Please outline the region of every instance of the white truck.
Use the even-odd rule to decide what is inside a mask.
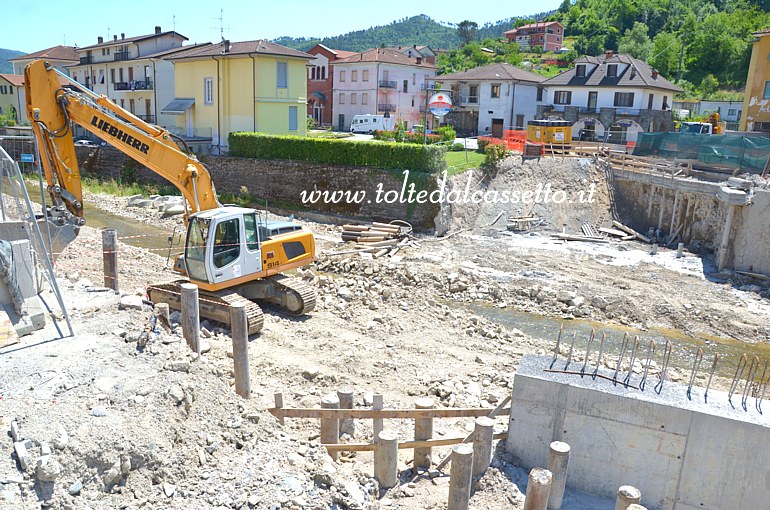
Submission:
[[[391,118],[387,118],[383,115],[364,114],[366,115],[355,115],[352,120],[350,130],[351,133],[364,133],[371,134],[376,130],[392,130],[394,126],[393,119]]]

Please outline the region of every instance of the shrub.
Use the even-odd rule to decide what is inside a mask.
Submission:
[[[464,150],[465,148],[463,144],[461,143],[455,143],[451,145],[450,150],[450,151],[455,152],[459,152]]]
[[[293,160],[338,165],[344,165],[416,171],[430,173],[443,171],[446,166],[443,147],[393,143],[394,142],[370,143],[343,140],[271,135],[263,133],[235,132],[229,134],[229,155],[237,157],[272,160]]]
[[[456,137],[456,131],[450,126],[442,126],[437,129],[436,132],[440,137],[441,141],[446,142],[453,142]]]
[[[396,136],[395,131],[381,130],[375,130],[373,133],[373,139],[386,141],[395,140]]]
[[[429,134],[425,135],[421,132],[408,132],[404,134],[404,141],[409,143],[422,144],[424,140],[426,144],[433,144],[437,143],[441,141],[441,136],[434,134]]]
[[[478,137],[478,152],[486,154],[485,148],[490,144],[503,144],[505,143],[502,139],[490,137]]]
[[[496,164],[498,162],[506,158],[508,154],[508,150],[506,145],[503,141],[502,143],[490,143],[486,145],[484,151],[485,157],[483,165],[487,168],[493,168]]]

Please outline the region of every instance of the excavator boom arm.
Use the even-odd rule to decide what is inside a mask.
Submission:
[[[81,182],[70,122],[77,124],[164,178],[177,187],[188,202],[193,213],[219,207],[214,186],[207,170],[194,156],[187,155],[178,148],[167,130],[146,123],[119,107],[107,98],[84,91],[78,92],[63,88],[56,70],[47,62],[38,59],[25,68],[25,83],[27,115],[40,146],[41,160],[49,186],[57,188],[64,203],[72,214],[82,218],[82,197]]]

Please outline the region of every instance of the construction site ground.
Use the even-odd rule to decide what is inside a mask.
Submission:
[[[385,407],[412,408],[416,398],[431,396],[438,407],[494,407],[510,394],[519,359],[526,353],[544,354],[554,347],[559,325],[585,321],[599,330],[620,331],[623,327],[661,332],[678,343],[695,336],[705,346],[721,342],[761,351],[767,343],[770,305],[763,282],[725,274],[707,278],[710,257],[687,252],[682,259],[666,248],[651,256],[649,246],[636,241],[597,244],[554,241],[549,232],[577,231],[584,221],[607,227],[612,218],[604,174],[586,160],[543,160],[539,163],[509,161],[483,186],[528,187],[546,179],[565,188],[597,184],[598,202],[577,208],[453,207],[446,239],[417,234],[416,243],[392,257],[374,258],[368,254],[328,255],[351,248],[340,241],[340,223],[301,221],[315,233],[320,254],[315,265],[296,272],[318,290],[318,308],[308,316],[297,318],[266,308],[264,330],[249,341],[252,399],[237,398],[232,387],[232,347],[227,327],[204,321],[204,355],[190,354],[178,328],[170,333],[149,330],[153,311],[142,300],[146,284],[174,280],[164,255],[120,243],[119,256],[120,294],[103,288],[101,235],[87,226],[56,263],[58,279],[75,331],[74,337],[58,338],[68,330],[50,293],[45,296],[52,309],[48,327],[0,351],[0,427],[9,432],[13,420],[29,446],[30,466],[19,466],[10,435],[0,438],[0,508],[288,508],[366,508],[445,509],[450,471],[417,474],[410,472],[411,450],[399,450],[400,485],[380,492],[373,477],[372,453],[343,454],[333,463],[319,445],[318,420],[287,419],[283,427],[265,409],[274,406],[274,392],[283,392],[285,407],[315,407],[324,395],[346,387],[354,390],[356,407],[371,406],[371,394],[383,394]],[[471,509],[522,509],[527,473],[498,441],[491,468],[474,486]],[[105,209],[158,225],[164,232],[180,220],[129,207],[125,198],[86,197]],[[473,419],[436,419],[435,437],[465,437],[473,428]],[[545,222],[532,233],[511,233],[505,229],[507,215],[537,214]],[[567,491],[566,508],[610,508],[614,505]],[[371,421],[358,421],[354,436],[340,440],[359,443],[371,440]],[[401,441],[412,439],[412,421],[388,420],[385,427],[398,429]],[[690,366],[672,364],[665,377],[676,382],[688,379]],[[523,311],[545,326],[536,334],[528,324],[516,325]],[[450,446],[433,449],[435,464],[450,452]],[[495,432],[506,431],[507,418],[497,418]],[[725,388],[730,381],[719,376],[711,386]],[[49,447],[52,455],[37,468],[36,464]],[[455,177],[456,185],[465,186],[464,174]]]

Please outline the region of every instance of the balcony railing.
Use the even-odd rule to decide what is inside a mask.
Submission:
[[[382,104],[378,104],[378,111],[394,111],[396,110],[396,106],[394,104],[380,103]]]
[[[422,83],[420,87],[420,90],[424,90],[433,91],[439,90],[436,83]]]
[[[379,80],[379,87],[382,88],[390,88],[394,89],[397,88],[397,82],[395,81],[385,81],[381,80],[380,82]]]
[[[638,116],[641,114],[641,110],[637,109],[625,108],[616,108],[616,114],[618,115],[633,116]]]
[[[120,61],[129,60],[130,56],[128,51],[118,51],[113,54],[114,56],[114,61]]]
[[[80,57],[79,61],[79,65],[83,65],[92,64],[94,60],[93,61],[93,56],[88,56]]]
[[[479,103],[479,96],[474,96],[460,95],[459,98],[459,105],[463,106],[470,105],[478,105]]]
[[[147,90],[153,90],[153,82],[150,80],[143,80],[139,81],[123,82],[113,82],[114,90],[119,91]]]

